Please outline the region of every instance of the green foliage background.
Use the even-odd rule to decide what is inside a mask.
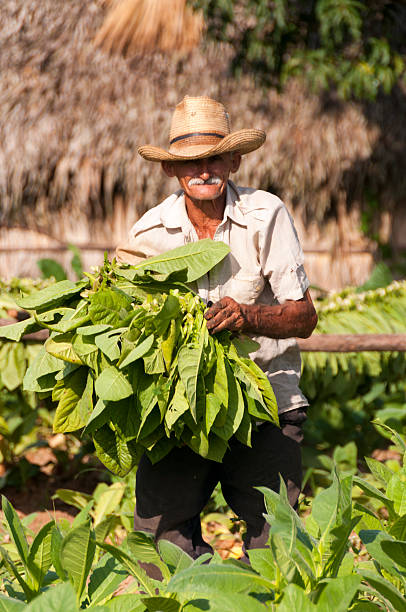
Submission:
[[[403,2],[346,0],[188,0],[193,7],[203,10],[209,39],[230,44],[233,50],[231,69],[236,76],[246,72],[252,75],[265,87],[281,87],[291,76],[305,79],[312,89],[318,91],[336,87],[340,96],[373,99],[381,91],[389,93],[396,84],[405,82],[406,38],[406,7]]]

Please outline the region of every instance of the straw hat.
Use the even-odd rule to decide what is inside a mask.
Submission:
[[[168,151],[151,145],[143,145],[138,148],[138,152],[141,156],[150,161],[178,161],[194,159],[198,159],[233,151],[243,154],[253,151],[261,146],[264,142],[266,137],[264,131],[256,129],[243,129],[231,133],[228,113],[222,104],[208,97],[194,97],[187,96],[176,106],[173,116],[171,125]]]

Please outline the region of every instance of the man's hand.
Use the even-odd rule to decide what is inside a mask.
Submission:
[[[246,312],[247,306],[243,304],[240,304],[230,297],[224,297],[213,305],[205,312],[205,316],[207,323],[207,328],[211,334],[226,330],[238,332],[243,332],[247,324],[247,319]]]
[[[306,338],[310,336],[317,322],[317,315],[313,305],[309,291],[306,291],[304,297],[298,300],[288,300],[284,303],[270,306],[261,304],[240,304],[230,297],[224,297],[220,301],[209,307],[205,314],[208,329],[211,334],[226,330],[237,332],[242,332],[265,336],[277,339],[295,337]]]

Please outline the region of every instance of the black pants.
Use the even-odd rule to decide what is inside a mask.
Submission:
[[[265,547],[268,538],[269,526],[263,518],[265,510],[262,494],[252,487],[263,486],[279,491],[279,473],[287,485],[289,503],[296,508],[302,480],[301,453],[300,444],[303,438],[301,427],[306,418],[305,409],[297,409],[281,415],[281,430],[269,423],[261,424],[252,435],[252,448],[247,447],[233,438],[221,464],[201,457],[187,447],[175,448],[162,460],[153,466],[145,455],[139,464],[136,480],[136,492],[135,529],[153,533],[157,540],[162,538],[172,541],[194,558],[205,552],[212,552],[211,547],[202,539],[200,513],[209,500],[215,486],[220,482],[225,500],[237,516],[246,522],[245,548]]]

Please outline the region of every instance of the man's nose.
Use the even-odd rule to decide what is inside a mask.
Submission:
[[[199,176],[204,180],[206,180],[210,175],[209,167],[207,161],[205,160],[201,160],[199,167]]]

